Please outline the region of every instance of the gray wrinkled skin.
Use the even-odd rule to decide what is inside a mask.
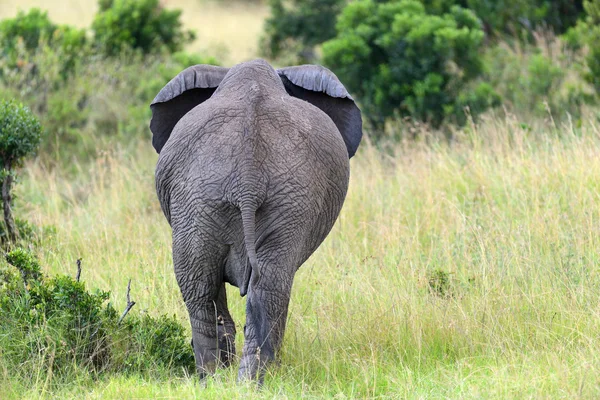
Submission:
[[[349,183],[349,152],[341,133],[328,115],[307,101],[289,95],[279,74],[266,62],[259,60],[238,65],[228,70],[212,96],[185,114],[175,126],[160,152],[155,174],[157,194],[164,213],[171,226],[174,269],[191,321],[194,350],[198,372],[202,375],[213,372],[218,364],[227,366],[235,353],[235,326],[227,307],[225,281],[239,288],[247,296],[245,340],[238,378],[262,381],[265,366],[274,359],[283,339],[293,278],[298,269],[325,239],[340,212]]]

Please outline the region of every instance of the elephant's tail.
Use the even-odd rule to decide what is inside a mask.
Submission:
[[[247,259],[245,267],[243,280],[240,285],[240,296],[246,296],[252,273],[256,275],[256,279],[260,277],[256,252],[255,209],[251,202],[241,202],[240,207],[245,246],[247,255]]]
[[[239,199],[239,207],[241,214],[243,228],[244,240],[247,256],[243,280],[240,286],[240,295],[245,296],[249,287],[251,276],[254,275],[257,280],[260,276],[256,251],[256,237],[255,216],[258,205],[261,201],[261,194],[265,191],[260,189],[262,185],[259,176],[255,167],[255,158],[254,151],[256,139],[256,131],[254,126],[256,118],[256,108],[259,101],[260,90],[257,84],[253,84],[249,89],[248,96],[248,105],[245,118],[245,125],[243,131],[243,145],[245,161],[241,167],[242,192],[246,195]]]

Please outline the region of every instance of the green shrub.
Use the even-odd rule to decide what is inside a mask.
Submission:
[[[3,163],[2,168],[7,172],[11,172],[21,164],[24,158],[34,153],[41,139],[41,127],[37,119],[27,107],[13,101],[5,101],[0,101],[0,159]]]
[[[488,105],[495,103],[497,98],[487,86],[473,91],[470,96],[464,96],[461,90],[481,73],[481,61],[478,53],[484,36],[479,21],[471,11],[454,6],[449,13],[440,16],[428,14],[420,2],[408,0],[396,0],[381,2],[370,0],[360,0],[347,5],[337,23],[338,37],[323,44],[324,61],[339,77],[360,102],[365,116],[377,128],[381,128],[387,118],[409,116],[417,120],[427,122],[437,127],[449,119],[456,120],[457,108],[470,106],[473,102],[472,111],[480,111]],[[483,100],[474,97],[484,95]]]
[[[100,8],[92,24],[96,44],[108,55],[117,55],[124,49],[129,48],[139,50],[144,54],[161,52],[165,47],[169,52],[175,52],[181,50],[185,44],[196,38],[192,31],[184,31],[180,20],[181,10],[165,10],[160,4],[159,0],[102,0],[98,3]]]
[[[429,273],[427,279],[429,289],[430,293],[443,298],[449,298],[454,296],[450,273],[440,269],[436,269]]]
[[[503,35],[517,36],[523,38],[531,38],[531,33],[538,28],[551,29],[556,33],[562,33],[574,25],[583,12],[583,0],[498,0],[494,1],[484,0],[422,0],[428,10],[433,13],[440,14],[449,12],[452,6],[457,5],[471,10],[481,19],[488,35],[497,37]]]
[[[84,30],[80,30],[66,25],[57,25],[50,21],[46,12],[33,8],[27,13],[19,12],[16,17],[0,21],[0,45],[2,49],[2,58],[6,58],[7,66],[11,68],[18,68],[23,71],[23,66],[27,64],[23,59],[23,51],[28,52],[34,51],[44,44],[59,52],[61,56],[59,62],[64,79],[70,70],[72,70],[87,45],[87,38]]]
[[[552,39],[545,43],[540,43],[536,46],[528,45],[516,50],[505,42],[486,51],[483,57],[486,66],[485,71],[481,79],[493,86],[502,97],[504,104],[507,109],[521,118],[538,117],[547,117],[549,112],[555,119],[566,118],[568,113],[571,117],[579,118],[582,104],[593,102],[593,98],[588,92],[586,83],[578,77],[578,57],[564,48],[560,40]]]
[[[335,19],[345,4],[347,0],[294,0],[290,1],[276,0],[269,0],[271,15],[265,22],[264,30],[260,46],[263,55],[270,58],[277,58],[289,53],[298,59],[293,62],[311,61],[315,58],[314,53],[314,47],[335,36]]]
[[[11,52],[17,45],[19,39],[23,40],[26,49],[31,50],[36,49],[42,39],[50,39],[58,26],[50,21],[45,11],[34,8],[27,13],[20,11],[15,18],[11,18],[0,21],[0,38],[2,42],[3,51],[6,53]]]
[[[0,100],[0,159],[2,163],[0,167],[0,181],[2,188],[2,202],[5,227],[10,241],[14,242],[20,234],[12,216],[11,206],[12,200],[11,190],[16,170],[22,163],[24,159],[35,152],[40,142],[42,129],[37,119],[28,108],[13,101],[6,101]]]
[[[19,218],[15,218],[14,222],[16,227],[19,234],[19,238],[25,243],[33,243],[37,242],[38,236],[40,229],[31,223],[25,220]],[[9,234],[6,225],[4,221],[0,221],[0,244],[4,244],[9,242]]]
[[[108,57],[86,54],[79,58],[77,65],[70,73],[69,79],[64,81],[59,66],[60,52],[44,46],[31,53],[25,52],[23,56],[28,65],[35,66],[36,73],[28,74],[18,70],[5,75],[0,81],[0,99],[18,97],[38,116],[46,131],[39,152],[47,162],[59,162],[66,167],[73,164],[73,159],[84,161],[117,144],[124,150],[139,146],[140,142],[147,140],[148,125],[151,115],[148,105],[160,89],[181,70],[191,65],[201,63],[218,64],[217,60],[211,57],[185,53],[143,55],[138,52],[125,51],[116,56]]]
[[[29,253],[21,248],[17,248],[6,255],[6,261],[11,265],[15,266],[20,272],[25,285],[31,282],[35,282],[40,280],[42,276],[41,268],[37,260]]]
[[[585,18],[579,21],[577,25],[565,34],[566,41],[574,48],[587,47],[586,64],[588,70],[583,73],[584,79],[594,87],[598,94],[600,91],[600,0],[586,0],[583,2],[586,14]]]
[[[66,378],[75,371],[83,369],[97,374],[118,373],[152,374],[157,372],[174,374],[191,373],[194,367],[194,356],[184,328],[174,317],[162,316],[156,318],[131,312],[120,322],[120,316],[109,301],[110,293],[98,290],[88,291],[84,283],[65,275],[48,278],[44,276],[37,260],[24,249],[15,249],[6,256],[9,265],[0,265],[0,364],[23,379],[34,379],[39,370],[52,372],[54,376]]]
[[[189,338],[184,328],[174,316],[163,315],[155,318],[145,314],[130,319],[126,324],[126,330],[131,339],[123,361],[126,370],[136,372],[147,370],[150,364],[159,368],[176,370],[184,369],[191,373],[194,367],[194,356],[190,344]]]

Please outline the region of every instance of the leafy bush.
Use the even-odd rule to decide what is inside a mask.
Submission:
[[[428,274],[427,280],[430,293],[438,296],[444,298],[448,298],[453,297],[453,291],[450,273],[440,269],[436,269]]]
[[[436,126],[449,119],[461,122],[455,117],[463,112],[458,108],[476,104],[472,111],[480,111],[488,106],[497,103],[498,98],[488,86],[472,89],[470,96],[464,96],[462,89],[480,75],[482,66],[478,52],[484,35],[477,18],[472,12],[455,6],[449,13],[439,16],[426,13],[424,6],[419,1],[397,0],[382,2],[371,0],[359,0],[348,5],[340,16],[337,26],[338,36],[323,45],[324,62],[332,68],[352,93],[356,94],[365,115],[375,127],[381,128],[387,118],[397,116],[409,116]]]
[[[2,57],[6,59],[9,67],[21,67],[25,64],[20,56],[19,47],[28,52],[38,49],[41,44],[45,44],[61,53],[60,63],[63,76],[69,71],[73,69],[78,57],[80,57],[87,43],[85,31],[65,25],[57,25],[50,21],[46,12],[33,8],[27,13],[19,12],[16,17],[0,21],[0,45],[2,49]]]
[[[564,42],[549,33],[546,37],[538,36],[535,44],[526,44],[521,47],[507,44],[503,42],[498,45],[487,50],[483,56],[485,67],[481,80],[490,84],[502,97],[504,105],[507,109],[521,118],[538,117],[547,117],[549,113],[557,120],[568,117],[580,118],[582,105],[593,102],[593,97],[586,82],[579,76],[581,68],[580,61],[580,55],[565,48]]]
[[[540,28],[550,28],[556,33],[563,33],[569,28],[575,25],[583,10],[582,0],[499,0],[495,1],[483,0],[422,0],[428,10],[433,13],[440,14],[449,12],[452,6],[457,5],[471,10],[482,20],[487,34],[493,36],[507,35],[530,39],[533,31]]]
[[[37,241],[40,230],[36,226],[29,222],[25,220],[19,218],[15,218],[14,220],[17,232],[19,233],[19,237],[23,242],[28,243],[33,243]],[[6,225],[4,221],[0,221],[0,244],[5,244],[9,242],[9,234]]]
[[[311,61],[315,58],[313,51],[314,47],[335,36],[335,19],[345,4],[347,0],[294,0],[290,1],[278,0],[269,0],[271,15],[266,21],[260,47],[265,57],[276,58],[291,52],[300,61]]]
[[[18,236],[18,230],[16,225],[12,216],[11,205],[12,200],[11,191],[16,169],[21,165],[24,159],[34,153],[39,145],[41,138],[42,129],[36,117],[32,114],[28,108],[13,101],[4,101],[0,100],[0,159],[2,163],[0,166],[0,182],[2,186],[2,202],[4,213],[4,222],[10,241],[14,242]]]
[[[96,373],[143,373],[166,372],[174,374],[191,373],[194,367],[194,356],[184,329],[174,317],[162,316],[155,318],[150,316],[130,313],[120,322],[119,315],[109,301],[110,293],[98,290],[91,292],[87,290],[84,283],[67,276],[45,277],[37,260],[24,249],[15,249],[6,256],[8,264],[0,268],[0,364],[26,379],[33,377],[39,369],[52,370],[55,376],[67,376],[70,371],[83,368]]]
[[[586,64],[589,70],[584,72],[583,76],[595,89],[597,93],[600,93],[600,0],[584,0],[584,6],[586,14],[585,18],[579,21],[577,25],[565,34],[565,38],[570,45],[575,48],[583,47],[587,47]]]
[[[60,52],[44,46],[31,53],[23,53],[22,58],[39,72],[32,74],[26,74],[19,70],[6,74],[0,81],[0,98],[19,97],[40,119],[46,131],[40,150],[46,162],[61,162],[68,168],[74,158],[83,161],[95,156],[101,151],[118,144],[122,148],[127,149],[147,140],[150,111],[148,105],[160,89],[182,69],[198,63],[219,64],[214,58],[181,52],[170,54],[159,54],[147,55],[125,51],[114,57],[100,57],[88,54],[81,57],[67,80],[63,80],[61,72],[57,65],[61,56]]]
[[[43,38],[47,39],[51,38],[57,26],[49,20],[47,13],[35,8],[26,13],[20,10],[15,18],[11,18],[0,21],[0,37],[2,41],[2,45],[4,52],[9,52],[17,46],[17,42],[19,38],[23,40],[25,47],[29,50],[35,49]]]
[[[181,10],[166,10],[160,5],[159,0],[100,0],[99,4],[100,8],[94,19],[92,26],[95,36],[96,43],[107,55],[118,55],[124,48],[138,49],[145,54],[161,52],[164,47],[171,52],[180,51],[186,43],[193,40],[195,36],[193,32],[183,30],[180,18]]]

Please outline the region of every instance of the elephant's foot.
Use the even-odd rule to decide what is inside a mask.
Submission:
[[[284,330],[287,311],[287,301],[277,302],[273,292],[258,291],[251,286],[247,301],[246,314],[246,324],[244,331],[246,341],[244,345],[243,354],[238,373],[238,381],[253,380],[262,385],[267,365],[275,359],[275,355],[280,345]]]
[[[205,378],[208,375],[213,375],[216,369],[219,351],[216,332],[213,325],[212,331],[206,326],[204,326],[205,330],[199,323],[192,323],[192,345],[194,352],[197,372],[201,379]]]
[[[266,367],[274,360],[274,353],[267,354],[259,347],[254,347],[253,351],[245,347],[244,352],[240,365],[238,375],[238,382],[252,381],[257,382],[260,387],[263,384]]]

